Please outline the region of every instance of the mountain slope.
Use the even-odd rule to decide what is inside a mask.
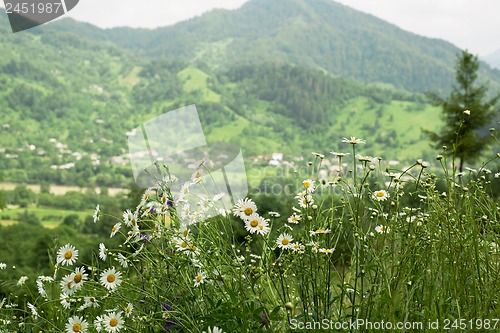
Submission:
[[[354,78],[366,82],[382,82],[414,92],[435,91],[445,93],[449,91],[454,79],[454,61],[460,49],[445,41],[422,37],[403,30],[371,15],[363,13],[329,0],[252,0],[236,10],[214,10],[204,15],[167,27],[153,30],[122,28],[110,29],[98,34],[100,38],[105,38],[122,46],[150,56],[164,56],[185,61],[200,61],[220,67],[229,65],[268,62],[290,63],[328,71],[334,75]],[[500,72],[483,69],[482,74],[485,80],[491,81],[494,88],[500,87]],[[63,22],[58,22],[53,28],[62,27]]]
[[[500,49],[499,49],[494,52],[486,56],[481,57],[483,61],[484,61],[490,65],[492,67],[500,70]]]

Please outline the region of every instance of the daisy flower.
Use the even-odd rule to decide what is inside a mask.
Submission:
[[[295,242],[290,244],[290,249],[294,252],[298,252],[303,250],[303,245],[298,242]]]
[[[7,268],[7,264],[3,263],[0,263],[0,269],[6,269]]]
[[[95,223],[99,220],[100,216],[100,208],[99,204],[97,204],[93,215],[93,222]]]
[[[301,216],[294,212],[292,216],[289,217],[287,221],[289,222],[287,223],[298,224],[300,222],[301,218]]]
[[[125,316],[128,317],[132,314],[133,310],[133,304],[129,303],[128,303],[126,307],[124,309]]]
[[[71,305],[69,298],[69,296],[65,293],[61,293],[60,296],[60,303],[63,307],[65,309],[69,309]]]
[[[257,214],[255,213],[251,215],[246,219],[245,220],[245,229],[251,233],[251,234],[255,233],[259,231],[259,225],[263,225],[268,226],[268,222],[266,225],[265,223],[265,219]]]
[[[379,191],[374,191],[372,195],[372,199],[378,201],[383,201],[387,200],[390,196],[388,192],[384,190],[377,190]]]
[[[334,250],[333,248],[329,249],[324,248],[320,248],[318,251],[325,254],[332,254]]]
[[[115,313],[117,312],[112,312],[110,313],[102,316],[102,319],[101,324],[105,330],[106,332],[111,333],[119,332],[123,327],[123,320],[121,316],[121,312]]]
[[[84,297],[84,303],[85,307],[91,307],[98,308],[99,306],[98,302],[96,298],[92,296],[88,296]]]
[[[30,309],[32,314],[32,317],[35,321],[38,317],[38,312],[35,306],[29,302],[27,302],[27,305],[29,309]]]
[[[202,179],[203,175],[203,172],[200,170],[196,170],[192,175],[191,179],[193,184],[199,183]]]
[[[86,320],[82,317],[74,316],[70,318],[69,318],[68,322],[65,327],[66,327],[66,333],[83,333],[87,331],[88,324]]]
[[[99,258],[104,261],[106,261],[107,257],[107,250],[104,244],[102,243],[100,243],[99,246]]]
[[[85,268],[83,267],[80,267],[76,268],[74,273],[71,274],[71,275],[73,279],[74,287],[78,290],[82,287],[84,282],[88,280],[88,275],[89,274],[85,273]]]
[[[73,273],[65,275],[62,279],[61,278],[60,284],[62,291],[63,294],[70,296],[74,294],[78,289],[75,285],[74,279],[74,273]]]
[[[277,246],[282,249],[287,249],[291,247],[291,244],[293,240],[293,237],[286,233],[282,234],[281,234],[276,241]]]
[[[233,209],[233,215],[241,218],[242,219],[246,219],[253,214],[257,212],[257,208],[256,204],[250,199],[247,198],[243,199],[239,199],[237,203],[235,205]]]
[[[194,283],[194,287],[197,287],[205,282],[206,277],[205,273],[200,271],[201,272],[198,272],[197,276],[193,279]]]
[[[348,143],[353,145],[357,144],[361,144],[361,143],[365,144],[366,142],[367,141],[359,138],[351,137],[348,139],[344,137],[342,141],[344,143]]]
[[[303,181],[303,185],[307,192],[310,193],[314,192],[315,188],[314,181],[310,180],[312,179],[308,179]]]
[[[25,284],[25,283],[28,278],[27,276],[22,276],[19,280],[18,279],[17,286],[21,286]]]
[[[309,207],[308,206],[308,205],[312,205],[314,204],[314,200],[313,197],[309,194],[301,195],[302,193],[295,197],[298,199],[298,203],[300,207],[305,208]]]
[[[111,231],[110,238],[114,237],[117,232],[118,232],[121,227],[121,223],[119,222],[117,223],[112,227]]]
[[[337,157],[343,157],[351,154],[349,153],[345,153],[332,151],[332,152],[329,153]]]
[[[66,244],[59,249],[57,255],[57,261],[58,265],[59,263],[63,265],[71,265],[75,263],[78,258],[78,250],[74,249],[76,248],[69,244]]]
[[[379,233],[389,233],[390,231],[390,227],[382,225],[379,225],[375,227],[375,230]]]
[[[119,253],[116,259],[120,264],[123,268],[127,268],[128,266],[127,258],[123,255],[124,254]]]
[[[264,219],[262,219],[259,223],[257,227],[257,231],[256,232],[261,235],[263,235],[267,234],[270,230],[269,224],[268,220]]]
[[[120,285],[122,281],[122,277],[121,273],[122,272],[116,271],[114,267],[106,269],[104,272],[101,273],[100,277],[100,281],[103,286],[109,290],[113,291],[114,290]]]
[[[311,236],[316,235],[329,233],[332,232],[328,229],[324,229],[320,228],[316,230],[313,230],[309,231],[309,233]]]

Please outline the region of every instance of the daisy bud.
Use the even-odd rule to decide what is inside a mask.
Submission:
[[[441,160],[443,157],[443,155],[437,155],[436,158],[437,160]]]
[[[373,165],[369,165],[369,169],[373,171],[374,169],[375,171],[375,166]]]
[[[470,110],[466,110],[462,112],[464,113],[463,114],[467,116],[469,116],[471,112]]]
[[[285,308],[289,310],[293,310],[294,307],[293,304],[294,303],[288,302],[286,303],[285,304]]]

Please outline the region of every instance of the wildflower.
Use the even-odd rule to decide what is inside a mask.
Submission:
[[[224,333],[221,328],[216,327],[210,328],[212,327],[208,327],[208,332],[206,331],[201,332],[204,333]]]
[[[62,288],[62,293],[67,295],[70,296],[74,294],[78,289],[75,285],[74,278],[74,273],[70,274],[68,274],[63,277],[60,282],[61,290]]]
[[[84,296],[85,307],[91,307],[98,308],[99,306],[98,302],[96,298],[92,296],[86,296],[85,298]]]
[[[193,184],[199,183],[202,180],[203,174],[201,170],[196,170],[192,175],[191,179]]]
[[[310,193],[314,192],[315,188],[314,183],[314,181],[313,181],[309,179],[303,181],[303,185],[307,192]]]
[[[100,208],[99,204],[97,204],[93,215],[93,222],[95,223],[99,220],[100,216]]]
[[[17,286],[21,286],[25,284],[25,283],[28,278],[27,276],[22,276],[19,280],[18,279]]]
[[[495,173],[494,177],[496,178],[500,178],[500,172],[496,173]]]
[[[294,252],[298,252],[303,250],[303,245],[298,242],[295,242],[290,244],[290,249]]]
[[[57,263],[59,263],[63,265],[71,265],[75,263],[78,257],[78,250],[74,249],[76,248],[69,244],[66,244],[66,245],[62,247],[58,250],[57,257]]]
[[[189,194],[190,190],[191,183],[187,182],[183,184],[180,190],[180,193],[179,200],[183,200],[185,196],[186,197]]]
[[[379,233],[384,233],[386,234],[390,232],[390,227],[382,225],[379,225],[375,227],[375,230]]]
[[[314,231],[314,230],[309,231],[309,233],[311,236],[316,235],[329,233],[332,232],[328,229],[324,229],[320,228]]]
[[[69,309],[71,305],[70,301],[69,300],[69,295],[65,293],[61,293],[60,296],[60,302],[64,309]]]
[[[6,269],[7,268],[7,264],[3,263],[0,263],[0,269]]]
[[[88,279],[88,274],[85,273],[85,268],[83,267],[78,267],[80,268],[76,268],[74,273],[71,274],[76,290],[79,290],[83,285],[84,281],[87,281]]]
[[[288,223],[297,224],[300,222],[301,218],[301,216],[294,212],[288,219]]]
[[[121,272],[117,271],[116,271],[114,267],[107,269],[103,272],[101,273],[100,277],[100,281],[103,286],[109,290],[113,291],[114,290],[120,285],[122,281],[121,276],[122,278]]]
[[[133,310],[133,304],[129,303],[128,303],[124,310],[125,316],[128,317],[132,314]]]
[[[124,254],[119,253],[117,258],[116,259],[120,264],[123,268],[127,268],[128,266],[127,258],[123,255]]]
[[[270,211],[267,213],[272,217],[276,217],[276,218],[281,216],[278,212]]]
[[[301,192],[294,198],[298,199],[298,203],[300,207],[305,208],[307,208],[308,205],[310,205],[314,204],[314,200],[310,194],[306,194],[305,192]]]
[[[117,232],[118,232],[121,227],[121,223],[119,222],[117,223],[112,227],[111,231],[110,238],[114,237]]]
[[[329,249],[324,248],[320,248],[318,251],[325,254],[332,254],[334,250],[333,248]]]
[[[112,333],[119,332],[123,327],[123,320],[121,316],[121,313],[112,312],[106,315],[103,315],[102,320],[102,324],[107,332]]]
[[[104,244],[102,243],[100,243],[99,246],[99,258],[104,261],[107,259],[107,250]]]
[[[239,199],[237,203],[235,205],[233,209],[233,215],[241,218],[242,219],[246,219],[251,215],[257,211],[257,207],[256,204],[250,199],[247,198],[243,199]]]
[[[358,154],[356,156],[360,162],[371,162],[372,158],[371,156],[365,156]]]
[[[350,155],[350,153],[345,153],[332,151],[332,152],[329,153],[337,157],[344,157],[348,155]]]
[[[197,287],[205,282],[206,277],[205,273],[204,273],[200,271],[194,279],[194,287]]]
[[[251,233],[253,234],[259,230],[259,225],[264,223],[265,221],[265,219],[257,214],[255,213],[251,215],[245,220],[245,229]]]
[[[66,332],[69,333],[75,333],[73,332],[83,333],[87,331],[88,324],[86,320],[82,317],[75,316],[71,317],[66,325]]]
[[[471,113],[471,111],[469,110],[464,110],[463,113],[464,115],[469,116]]]
[[[293,237],[288,234],[284,233],[285,234],[281,234],[276,241],[276,245],[277,244],[279,248],[284,249],[289,249],[293,240]]]
[[[384,190],[377,190],[379,191],[374,191],[372,195],[372,199],[378,201],[383,201],[387,200],[390,196],[388,192]]]
[[[361,139],[353,137],[350,137],[350,139],[348,139],[344,137],[342,141],[344,143],[349,143],[353,145],[363,143],[363,144],[366,143],[366,140]]]
[[[36,320],[38,317],[38,313],[35,306],[33,305],[29,302],[27,302],[27,305],[28,307],[31,311],[33,319]]]
[[[469,171],[473,173],[477,173],[477,170],[469,167],[465,167],[466,170]]]

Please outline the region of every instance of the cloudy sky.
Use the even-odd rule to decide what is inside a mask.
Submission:
[[[392,23],[406,30],[425,36],[444,39],[463,49],[467,49],[473,53],[481,55],[486,55],[500,48],[500,0],[338,0],[337,1],[354,8],[374,15]],[[88,22],[104,28],[118,26],[145,27],[150,28],[169,25],[201,14],[213,8],[236,9],[249,0],[80,0],[79,4],[68,14],[78,20]]]

